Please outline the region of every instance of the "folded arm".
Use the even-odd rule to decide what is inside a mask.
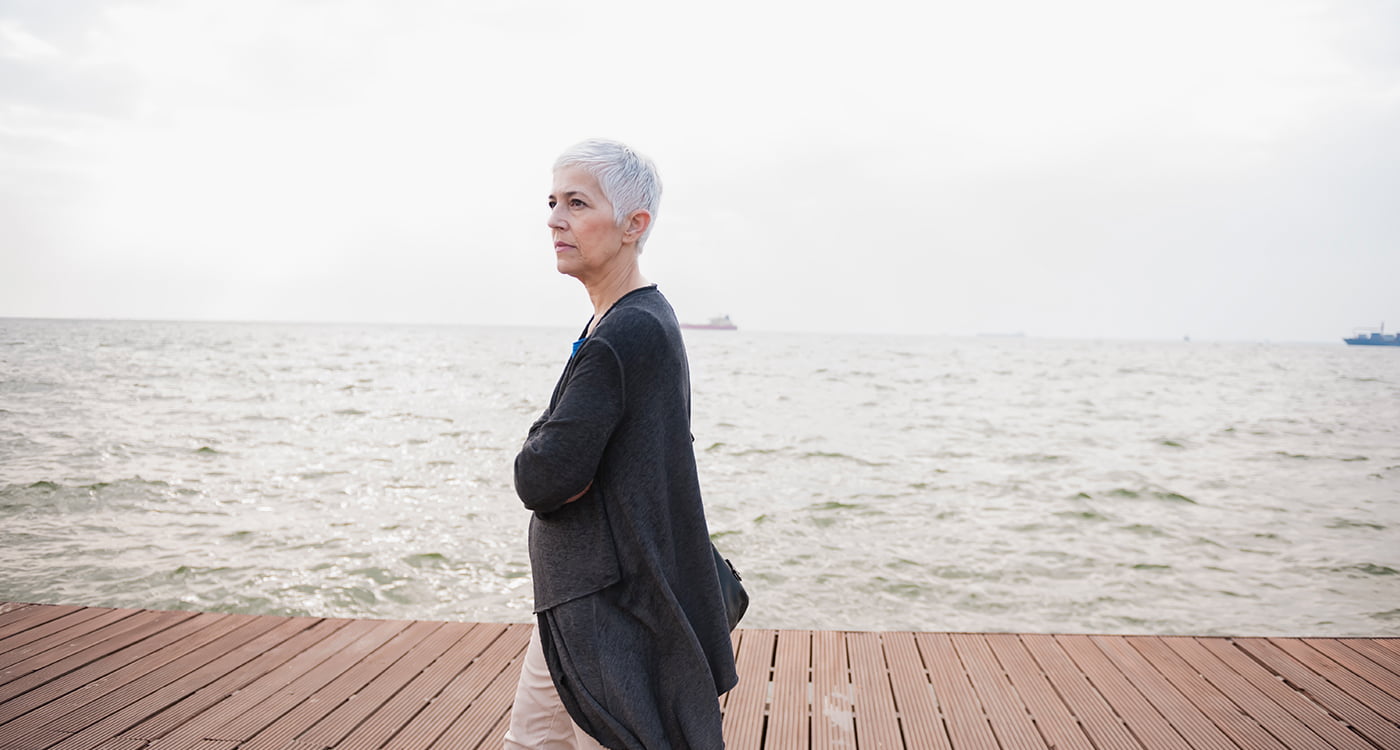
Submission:
[[[590,340],[579,352],[557,404],[533,426],[515,462],[515,487],[525,507],[533,511],[548,513],[583,497],[591,487],[608,440],[621,417],[623,408],[623,381],[621,367],[612,348],[600,340]]]

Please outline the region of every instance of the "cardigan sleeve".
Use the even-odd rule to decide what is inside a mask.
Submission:
[[[526,508],[543,514],[557,510],[570,498],[582,493],[594,479],[609,438],[622,416],[624,399],[622,369],[616,352],[603,339],[590,339],[579,351],[556,402],[532,428],[514,464],[515,489]]]

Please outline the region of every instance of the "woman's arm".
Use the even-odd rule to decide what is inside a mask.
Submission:
[[[525,507],[533,511],[548,513],[582,497],[591,486],[608,440],[621,417],[623,408],[623,382],[621,366],[613,349],[604,340],[592,339],[582,347],[557,404],[529,435],[515,461],[515,487]]]
[[[527,437],[534,434],[548,419],[550,413],[548,409],[546,409],[539,418],[536,419],[527,430]]]

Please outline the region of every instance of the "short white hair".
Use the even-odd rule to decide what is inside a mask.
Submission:
[[[554,165],[555,172],[568,167],[581,167],[590,173],[598,182],[603,195],[613,206],[616,223],[620,228],[632,212],[645,209],[651,216],[651,222],[638,240],[637,247],[640,252],[656,221],[662,189],[659,173],[651,159],[620,142],[604,139],[588,139],[571,147],[558,157]]]

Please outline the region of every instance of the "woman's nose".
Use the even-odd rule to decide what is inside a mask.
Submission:
[[[565,222],[562,216],[563,205],[561,204],[551,209],[547,223],[548,228],[562,230],[566,228]]]

